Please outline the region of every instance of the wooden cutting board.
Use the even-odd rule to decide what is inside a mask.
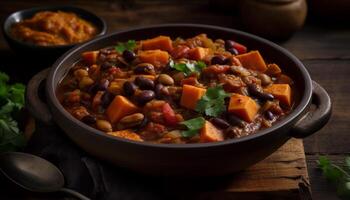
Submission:
[[[187,192],[177,194],[180,199],[203,199],[207,200],[212,199],[228,200],[237,199],[261,200],[280,199],[286,200],[287,199],[311,199],[311,193],[305,157],[305,154],[302,140],[295,139],[291,139],[277,151],[264,160],[244,171],[235,175],[216,178],[204,178],[201,180],[186,180],[186,183],[182,180],[173,181],[165,182],[170,193],[176,184],[177,189],[181,183],[181,188],[188,188]]]

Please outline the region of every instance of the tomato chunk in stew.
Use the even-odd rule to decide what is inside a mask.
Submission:
[[[79,120],[111,136],[142,142],[165,143],[190,143],[217,142],[246,136],[271,126],[290,112],[293,106],[293,80],[285,74],[277,63],[268,63],[263,56],[264,52],[244,46],[242,41],[215,39],[208,38],[206,34],[202,34],[189,38],[173,38],[163,35],[138,41],[133,40],[117,42],[116,45],[82,53],[81,59],[70,70],[57,89],[57,96],[66,110]]]

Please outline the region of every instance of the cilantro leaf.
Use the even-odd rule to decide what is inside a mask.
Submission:
[[[196,117],[198,118],[194,118],[180,123],[186,126],[188,130],[182,131],[181,133],[183,137],[191,137],[199,133],[199,131],[203,126],[205,122],[205,119],[202,117]]]
[[[206,64],[204,62],[200,61],[193,63],[195,62],[178,63],[174,63],[174,62],[172,59],[169,64],[171,68],[173,68],[177,70],[178,71],[182,72],[187,76],[194,72],[196,72],[200,73],[206,66]]]
[[[331,162],[328,158],[324,156],[320,156],[318,161],[318,166],[322,171],[325,178],[332,183],[337,187],[337,192],[338,196],[346,198],[350,198],[350,176],[348,172],[341,167],[332,163]],[[349,167],[350,161],[350,157],[345,158],[345,165],[348,169]]]
[[[24,106],[24,101],[25,85],[17,83],[15,84],[8,84],[9,78],[7,74],[0,72],[0,152],[7,151],[13,151],[24,146],[25,144],[25,139],[23,134],[20,130],[17,123],[14,119],[19,112]]]
[[[133,51],[135,49],[136,45],[136,41],[134,40],[128,40],[127,42],[123,43],[119,42],[115,48],[117,52],[121,53],[126,50]]]
[[[208,88],[206,92],[198,102],[195,110],[201,113],[203,113],[209,116],[217,117],[218,116],[223,112],[224,112],[226,108],[225,105],[225,98],[230,96],[229,95],[229,94],[224,91],[221,85],[213,88]]]

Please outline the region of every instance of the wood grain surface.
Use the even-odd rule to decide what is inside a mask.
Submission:
[[[303,29],[298,32],[289,40],[280,44],[289,50],[303,61],[314,80],[321,84],[329,93],[333,102],[333,113],[330,122],[320,131],[304,140],[305,150],[313,197],[317,200],[333,200],[337,199],[333,188],[328,185],[318,170],[315,162],[320,154],[329,154],[332,161],[341,162],[350,151],[349,141],[350,117],[350,81],[348,77],[350,73],[350,27],[346,26],[330,24],[323,21],[317,21],[308,19]],[[1,22],[10,13],[18,10],[38,6],[64,4],[75,5],[92,11],[106,20],[109,32],[129,27],[150,24],[183,22],[211,24],[245,30],[240,23],[235,10],[231,13],[213,9],[208,5],[207,1],[198,0],[194,1],[177,0],[167,1],[156,0],[148,1],[135,0],[131,1],[89,1],[79,0],[71,1],[49,0],[45,1],[25,0],[1,0],[0,5],[0,16]],[[9,73],[15,80],[26,81],[35,73],[30,70],[30,61],[19,60],[14,53],[10,51],[5,42],[2,35],[0,35],[0,69]]]

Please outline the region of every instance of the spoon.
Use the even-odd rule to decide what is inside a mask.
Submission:
[[[23,188],[33,192],[39,192],[43,193],[50,192],[63,192],[82,200],[91,200],[80,193],[64,187],[64,177],[60,170],[55,166],[51,163],[39,157],[29,154],[17,152],[8,152],[6,153],[0,154],[0,171],[8,178],[15,183]]]

